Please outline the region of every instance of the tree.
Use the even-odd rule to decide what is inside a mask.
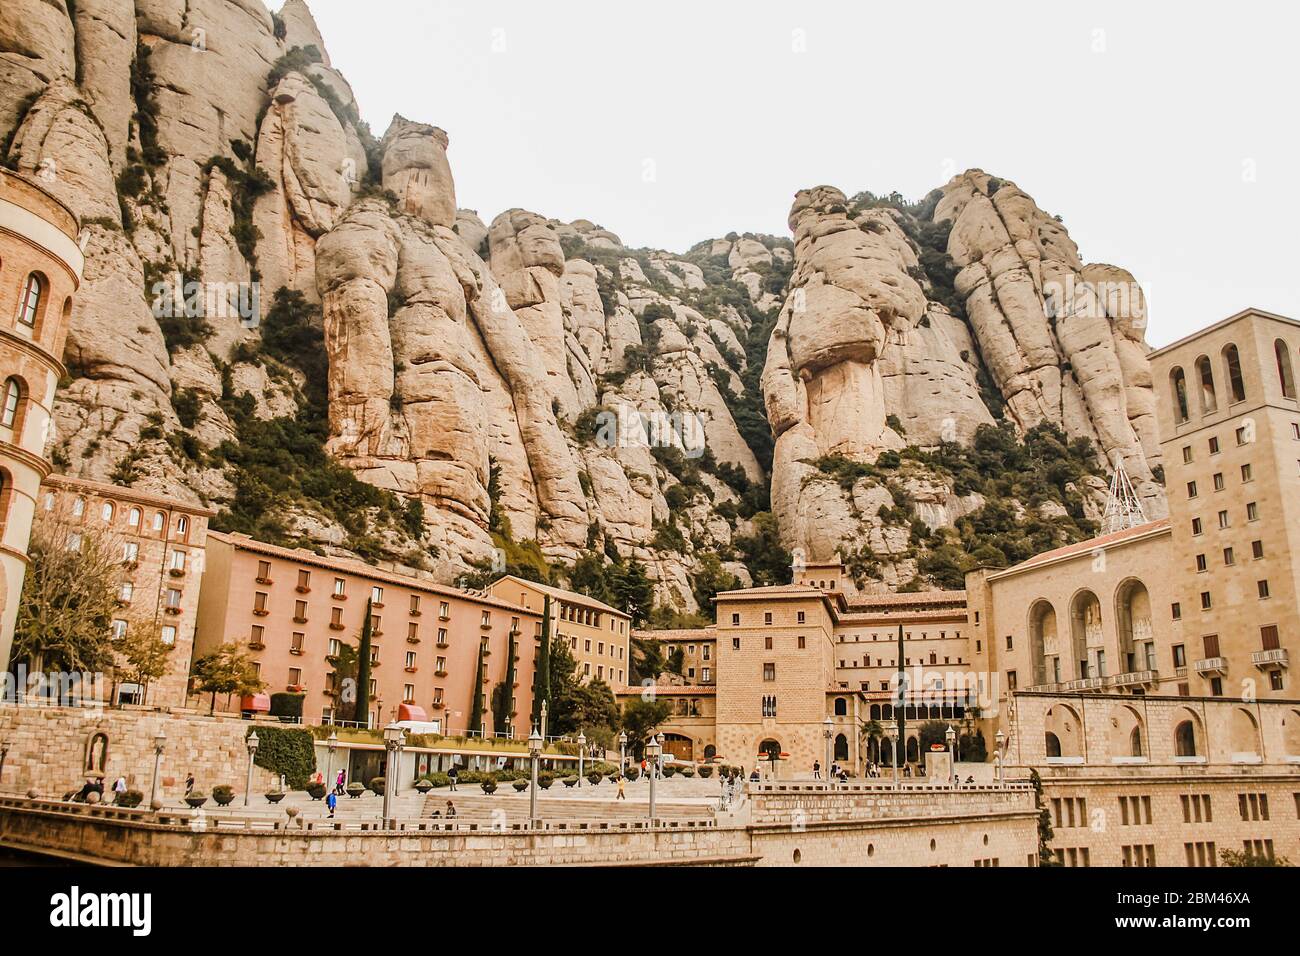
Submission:
[[[917,735],[919,751],[922,763],[933,744],[942,744],[946,750],[947,744],[946,735],[949,724],[940,720],[927,720],[919,726]]]
[[[119,611],[117,600],[121,576],[121,546],[115,537],[81,524],[66,506],[50,511],[41,511],[33,526],[28,552],[31,561],[24,578],[12,649],[13,660],[27,662],[30,671],[102,672],[113,666],[112,628]]]
[[[139,685],[141,689],[141,702],[147,700],[147,692],[150,683],[166,675],[169,661],[174,645],[166,643],[144,622],[129,624],[125,634],[112,643],[119,657],[117,668],[118,675],[124,680]]]
[[[484,687],[484,643],[481,641],[477,659],[468,730],[472,733],[482,731],[484,722],[484,709],[483,705]]]
[[[724,569],[717,554],[710,552],[701,557],[693,579],[693,594],[701,609],[708,611],[712,606],[714,598],[719,591],[732,590],[740,587],[741,583],[737,577]]]
[[[1229,849],[1223,849],[1220,853],[1220,865],[1227,867],[1288,867],[1293,866],[1285,856],[1272,856],[1244,851],[1237,851]]]
[[[372,645],[373,617],[372,613],[373,599],[368,598],[357,650],[357,672],[354,696],[353,720],[364,726],[369,726],[369,690],[372,660]],[[382,724],[382,713],[378,719]]]
[[[542,704],[550,699],[551,638],[551,620],[552,598],[548,593],[544,597],[544,609],[540,642],[534,676],[532,721],[539,725]]]
[[[494,690],[494,698],[493,721],[495,734],[502,735],[511,721],[511,704],[516,677],[517,631],[512,630],[509,635],[508,653],[504,679]]]
[[[884,729],[878,720],[871,719],[862,722],[860,726],[860,737],[869,743],[872,741],[879,741],[884,735]],[[879,754],[879,747],[877,746],[876,753]]]
[[[212,694],[210,713],[215,713],[215,695],[249,694],[259,692],[265,684],[258,678],[254,664],[236,644],[232,642],[223,644],[211,653],[195,661],[192,670],[198,692],[206,692]]]
[[[765,586],[789,583],[792,577],[792,555],[782,547],[776,519],[770,512],[759,512],[753,518],[754,535],[738,536],[732,542],[741,555],[755,586]]]
[[[358,665],[357,649],[351,644],[340,642],[338,654],[327,656],[327,663],[331,666],[334,677],[333,684],[333,713],[342,716],[353,712],[350,706],[356,699],[355,690]],[[350,693],[348,687],[353,687]]]
[[[622,608],[631,618],[633,627],[643,626],[654,603],[654,589],[643,565],[634,558],[629,558],[621,566],[616,565],[612,583],[613,597],[612,603]]]
[[[630,701],[624,706],[621,718],[621,729],[627,734],[629,752],[635,760],[641,760],[645,745],[651,733],[670,716],[671,708],[666,702],[655,699],[646,699],[642,698]]]
[[[667,661],[665,669],[679,676],[683,674],[684,666],[684,651],[682,647],[678,645],[671,653]]]
[[[661,648],[661,643],[657,640],[632,637],[630,643],[629,685],[639,685],[648,679],[653,682],[666,667]]]
[[[551,722],[555,734],[568,735],[584,732],[589,738],[607,743],[614,737],[614,729],[619,723],[619,710],[611,689],[603,680],[596,679],[584,684],[575,682],[561,695],[557,695],[554,708],[555,717]]]

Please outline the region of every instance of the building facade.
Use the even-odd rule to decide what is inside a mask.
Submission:
[[[331,664],[344,643],[357,648],[368,603],[373,617],[368,722],[375,727],[419,711],[443,733],[527,737],[532,703],[533,672],[541,631],[541,613],[481,592],[461,590],[411,576],[386,572],[357,561],[324,557],[304,549],[290,549],[262,543],[243,535],[210,532],[195,642],[196,659],[232,642],[249,653],[268,692],[303,693],[303,718],[309,722],[330,722],[341,717],[348,693]],[[511,651],[515,657],[508,717],[497,727],[493,717],[493,692],[511,674]],[[481,664],[482,725],[471,728],[477,670]]]
[[[500,600],[514,603],[539,615],[543,613],[547,596],[551,598],[551,638],[567,642],[577,665],[577,674],[581,681],[601,680],[617,688],[626,683],[629,664],[629,640],[631,632],[631,620],[628,614],[586,595],[545,585],[512,575],[507,575],[492,583],[487,592]]]
[[[1210,696],[1296,697],[1289,675],[1290,652],[1300,653],[1300,403],[1296,375],[1300,367],[1300,321],[1251,308],[1150,354],[1152,373],[1161,396],[1157,409],[1171,521],[1172,601],[1185,624],[1192,693]]]
[[[57,382],[66,374],[61,358],[75,294],[80,284],[84,260],[78,241],[80,226],[74,212],[35,182],[0,168],[0,428],[0,666],[8,666],[27,561],[28,544],[41,483],[51,470],[45,455]]]
[[[122,570],[118,593],[119,612],[112,623],[114,639],[143,627],[171,648],[164,676],[144,684],[115,680],[111,688],[114,702],[163,707],[185,706],[203,572],[208,522],[215,513],[210,509],[125,487],[51,474],[43,484],[40,508],[76,528],[103,535],[107,545],[120,554]]]

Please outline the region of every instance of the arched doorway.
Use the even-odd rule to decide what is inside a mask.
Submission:
[[[1174,718],[1174,749],[1175,757],[1190,758],[1199,756],[1203,751],[1203,736],[1198,717],[1192,712],[1184,708]]]
[[[1080,758],[1082,754],[1081,744],[1082,734],[1082,723],[1077,712],[1068,705],[1058,704],[1049,709],[1045,715],[1044,722],[1046,756],[1058,758]]]
[[[694,761],[694,743],[692,739],[684,735],[673,733],[664,733],[664,742],[663,747],[665,755],[683,761]]]
[[[717,753],[716,746],[712,744],[709,744],[704,747],[704,758],[706,761],[715,759]]]
[[[758,749],[760,754],[762,754],[764,759],[772,761],[779,761],[782,750],[779,741],[770,738],[761,742]]]
[[[1105,676],[1105,656],[1100,603],[1094,592],[1085,589],[1077,594],[1071,604],[1071,640],[1073,673],[1076,679]]]
[[[1120,663],[1124,673],[1157,669],[1152,624],[1151,604],[1148,591],[1143,582],[1135,578],[1130,578],[1121,583],[1116,592],[1116,609],[1121,659]]]
[[[1029,627],[1033,682],[1036,685],[1061,682],[1056,614],[1053,606],[1049,601],[1040,599],[1031,606],[1029,617]]]
[[[911,763],[918,763],[920,758],[919,751],[919,745],[918,738],[914,737],[909,737],[906,746],[906,762]]]
[[[836,761],[847,761],[849,758],[849,747],[847,738],[845,734],[841,733],[836,736],[833,747],[833,756]]]

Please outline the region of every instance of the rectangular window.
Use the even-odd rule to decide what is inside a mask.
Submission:
[[[371,593],[371,600],[373,604],[382,605],[383,601],[384,589],[380,586],[372,586]]]
[[[806,640],[805,636],[801,635],[797,638],[797,645],[799,649],[806,649]]]
[[[1271,650],[1276,650],[1280,648],[1279,633],[1278,625],[1267,625],[1260,628],[1261,638],[1261,648],[1266,651]]]
[[[1208,567],[1206,556],[1204,553],[1196,555],[1195,561],[1197,572],[1206,572]]]
[[[803,611],[797,611],[797,623],[801,624],[806,622],[806,613]]]
[[[1209,610],[1212,606],[1211,592],[1205,591],[1200,593],[1201,606],[1203,610]]]
[[[177,628],[172,625],[164,625],[161,629],[161,641],[169,646],[175,644],[177,635]]]
[[[418,624],[415,622],[408,622],[407,640],[412,643],[416,643],[419,641],[418,630]]]
[[[1215,492],[1224,490],[1225,484],[1223,473],[1214,473],[1212,481]]]
[[[298,577],[297,590],[304,593],[310,590],[310,572],[301,568],[298,572]]]
[[[178,572],[184,572],[186,564],[186,552],[177,550],[171,551],[170,562],[170,570]]]
[[[307,602],[302,600],[295,601],[295,613],[294,618],[295,622],[302,623],[307,622]]]
[[[1181,606],[1180,602],[1173,602],[1171,605],[1171,616],[1173,620],[1181,620]]]
[[[346,597],[346,581],[342,578],[334,578],[333,595],[336,597]]]
[[[764,624],[768,625],[772,624],[773,620],[772,612],[764,612]]]
[[[404,702],[413,702],[415,697],[415,686],[410,684],[404,684],[403,697]]]
[[[773,637],[767,634],[764,638],[765,645],[765,649],[769,650],[773,649]]]
[[[1267,579],[1257,581],[1257,585],[1258,595],[1260,599],[1268,599],[1270,595],[1269,583]]]
[[[1013,670],[1007,672],[1007,682],[1009,690],[1015,690],[1018,686],[1017,672]]]
[[[1257,560],[1264,558],[1264,550],[1262,540],[1256,540],[1252,542],[1252,557]]]
[[[439,615],[441,619],[445,620],[449,619],[449,602],[443,601],[440,605]]]
[[[302,654],[306,635],[302,632],[292,632],[290,649],[293,654]]]
[[[1241,479],[1243,483],[1247,483],[1253,480],[1252,466],[1248,463],[1241,465],[1240,469],[1241,473]]]
[[[1201,518],[1197,517],[1194,517],[1191,522],[1191,528],[1193,536],[1197,536],[1202,534],[1203,530]]]
[[[412,615],[420,615],[420,595],[413,594],[410,597],[409,613]]]
[[[1249,502],[1246,507],[1247,517],[1248,521],[1257,521],[1259,516],[1258,510],[1258,506],[1256,502]]]
[[[1172,647],[1173,665],[1177,668],[1182,668],[1186,666],[1186,660],[1185,645],[1181,644],[1177,644]]]
[[[416,667],[416,652],[412,651],[407,651],[405,657],[405,666],[407,670],[414,670]]]
[[[267,602],[268,596],[266,592],[255,592],[254,614],[267,614]]]
[[[1233,547],[1228,547],[1223,550],[1223,560],[1226,567],[1235,564],[1235,557]]]
[[[1203,643],[1206,658],[1215,658],[1220,656],[1220,648],[1218,636],[1217,634],[1203,636]]]
[[[265,584],[270,582],[270,568],[271,566],[269,561],[259,561],[258,564],[257,582]]]
[[[1208,442],[1209,451],[1211,455],[1218,454],[1220,449],[1219,440],[1215,437],[1211,437]]]
[[[1188,446],[1183,446],[1182,451],[1182,455],[1184,463],[1191,463],[1193,460],[1193,453],[1192,448],[1189,444]]]
[[[1238,427],[1235,431],[1235,437],[1238,445],[1243,445],[1249,442],[1249,433],[1247,427]]]
[[[763,663],[763,681],[775,681],[775,663]]]
[[[1198,497],[1197,484],[1194,480],[1187,482],[1187,497],[1191,499]]]
[[[1218,525],[1220,529],[1227,529],[1230,525],[1230,518],[1228,510],[1220,510],[1218,513]]]
[[[731,622],[733,626],[740,626],[740,613],[733,613],[731,616]]]

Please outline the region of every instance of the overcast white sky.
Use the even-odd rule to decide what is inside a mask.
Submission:
[[[1250,305],[1300,317],[1300,128],[1296,117],[1300,80],[1300,13],[1293,3],[1124,3],[818,2],[786,3],[725,0],[490,2],[486,0],[310,0],[334,65],[351,81],[366,121],[381,136],[394,112],[447,129],[459,203],[487,220],[516,205],[562,219],[588,218],[618,233],[626,244],[682,251],[701,239],[747,230],[787,235],[786,216],[795,190],[822,183],[918,198],[969,166],[1013,180],[1050,213],[1062,215],[1085,260],[1111,262],[1132,270],[1147,292],[1152,311],[1148,339],[1156,347]]]

